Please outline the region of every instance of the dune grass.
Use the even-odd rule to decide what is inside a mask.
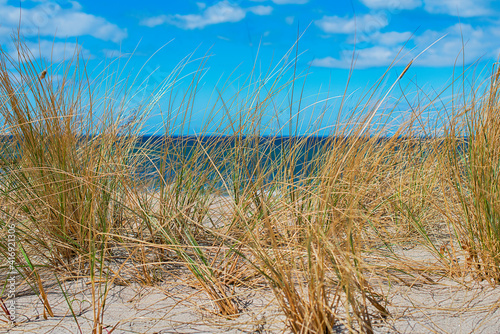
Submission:
[[[64,281],[86,280],[90,288],[93,316],[92,333],[112,332],[120,323],[106,328],[106,305],[111,285],[118,284],[154,285],[181,271],[182,280],[202,293],[214,304],[210,312],[231,320],[246,312],[247,302],[240,290],[261,289],[262,284],[271,291],[292,333],[374,332],[376,325],[391,317],[384,290],[375,282],[382,279],[387,283],[421,275],[430,282],[429,274],[453,278],[469,276],[496,284],[500,281],[499,175],[498,70],[492,73],[490,86],[475,89],[471,100],[455,106],[440,129],[441,136],[418,137],[429,130],[424,117],[439,97],[414,102],[405,122],[400,122],[392,137],[384,137],[392,110],[385,99],[409,69],[411,62],[388,89],[381,86],[384,77],[353,104],[346,95],[334,110],[328,100],[309,106],[303,105],[300,85],[308,73],[296,73],[297,53],[292,48],[276,65],[263,73],[254,72],[239,81],[237,92],[231,95],[232,79],[217,85],[207,111],[203,131],[194,137],[173,137],[174,133],[186,134],[208,57],[202,57],[196,70],[186,75],[182,71],[195,60],[187,56],[151,96],[134,108],[133,118],[127,104],[137,81],[121,78],[113,63],[90,73],[80,54],[60,64],[43,63],[33,56],[22,41],[17,41],[17,58],[0,51],[0,108],[3,130],[0,181],[0,213],[2,268],[9,268],[8,228],[14,223],[16,234],[15,268],[28,290],[40,297],[45,318],[55,317],[45,289],[55,280],[67,300],[68,312],[83,332],[63,285]],[[164,138],[142,142],[139,134],[152,110],[163,100]],[[407,246],[424,245],[434,257],[435,263],[410,262],[398,251]],[[339,115],[324,141],[312,141],[321,125],[321,118],[332,112]],[[298,116],[315,108],[322,109],[320,117],[305,125]],[[279,126],[275,137],[261,137],[273,122]],[[290,134],[305,130],[305,136],[280,137],[286,128]],[[283,124],[278,121],[283,112],[290,113],[290,119]],[[8,309],[2,304],[5,317],[9,317]],[[2,301],[9,301],[3,288]],[[466,261],[457,261],[465,253]]]

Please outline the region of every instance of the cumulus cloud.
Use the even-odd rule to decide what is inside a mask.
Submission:
[[[427,12],[435,14],[446,14],[454,16],[467,17],[485,16],[490,15],[494,13],[489,6],[490,1],[486,0],[425,0],[425,4],[424,8]]]
[[[271,6],[255,6],[247,9],[249,11],[257,15],[269,15],[272,13],[273,9]]]
[[[292,4],[305,4],[309,2],[309,0],[270,0],[274,3],[279,5]],[[265,2],[268,0],[251,0],[249,1],[256,2]]]
[[[377,15],[368,14],[353,18],[333,16],[325,16],[321,19],[314,22],[320,29],[326,33],[337,34],[351,34],[356,32],[365,34],[380,30],[388,25],[388,21],[386,17],[382,15]]]
[[[41,40],[38,42],[31,42],[27,41],[26,45],[36,58],[37,57],[44,58],[53,62],[57,62],[70,59],[77,54],[83,55],[86,59],[90,57],[90,52],[82,47],[82,46],[75,43],[60,42],[56,42],[45,40]],[[10,55],[13,59],[17,59],[18,55],[14,48],[10,48]]]
[[[405,10],[410,10],[423,6],[425,11],[432,14],[445,14],[453,16],[469,17],[486,16],[494,14],[494,11],[490,8],[489,4],[492,0],[360,0],[365,6],[371,9]]]
[[[376,32],[370,36],[370,41],[375,44],[388,45],[395,45],[406,42],[411,38],[412,34],[411,32],[401,32],[390,31],[390,32],[383,33],[379,32]]]
[[[462,61],[462,49],[465,57],[465,62],[469,64],[482,57],[495,59],[498,55],[494,51],[498,44],[497,40],[490,38],[497,28],[491,27],[486,29],[465,24],[456,24],[443,31],[428,30],[415,38],[415,43],[422,48],[429,45],[446,34],[446,37],[436,44],[422,55],[422,57],[417,60],[416,65],[435,67],[446,66],[453,66],[457,60],[460,65]]]
[[[71,8],[63,8],[58,3],[50,1],[44,1],[32,8],[17,7],[9,5],[0,2],[0,21],[3,28],[7,28],[11,32],[18,29],[21,12],[21,32],[26,36],[55,36],[63,38],[89,35],[101,40],[112,41],[118,43],[127,37],[127,30],[121,28],[114,24],[109,22],[104,18],[83,12],[80,4],[75,1],[71,1]]]
[[[224,0],[206,8],[199,14],[191,14],[183,15],[179,14],[171,15],[161,15],[141,20],[140,24],[145,26],[152,27],[164,24],[168,24],[176,26],[182,29],[190,30],[197,29],[202,29],[209,25],[231,22],[238,22],[245,18],[247,11],[257,15],[269,15],[272,11],[272,7],[268,6],[255,6],[247,8],[243,8],[226,0]]]
[[[373,67],[388,67],[395,58],[398,53],[399,49],[394,47],[378,46],[362,49],[356,52],[355,57],[355,68],[362,69]],[[330,57],[330,56],[323,58],[316,59],[311,62],[311,66],[331,68],[350,68],[353,54],[351,50],[343,50],[339,58]]]
[[[241,20],[245,17],[246,13],[243,9],[226,1],[222,1],[206,9],[202,15],[195,15],[191,14],[187,15],[181,15],[177,14],[169,18],[169,23],[184,29],[192,29],[203,28],[208,25],[210,25],[228,22],[237,22]]]
[[[357,49],[355,54],[356,68],[387,67],[397,58],[404,56],[398,64],[404,65],[421,50],[426,48],[441,38],[443,38],[424,53],[415,61],[414,66],[435,67],[449,67],[462,64],[463,59],[467,65],[479,59],[497,59],[499,48],[498,38],[500,38],[500,22],[486,27],[474,27],[468,24],[456,24],[441,31],[427,30],[411,39],[409,49],[413,49],[410,54],[407,49],[401,52],[403,45],[411,35],[409,32],[398,33],[394,32],[382,33],[376,33],[372,35],[371,43],[376,45],[367,48]],[[311,62],[312,66],[332,68],[349,68],[353,54],[352,50],[342,50],[338,56],[329,56],[316,59]]]
[[[158,16],[146,18],[140,21],[140,24],[149,27],[153,27],[164,24],[164,23],[168,21],[169,17],[166,15],[160,15]]]
[[[386,9],[393,10],[414,9],[422,5],[422,0],[361,0],[362,3],[367,7],[371,9]]]
[[[305,4],[309,2],[309,0],[272,0],[272,2],[279,5],[288,4]]]

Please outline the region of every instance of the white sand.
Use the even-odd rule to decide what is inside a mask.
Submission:
[[[242,300],[248,302],[240,317],[230,320],[212,314],[213,306],[203,292],[184,284],[166,282],[154,288],[145,288],[138,285],[122,286],[114,285],[110,290],[104,315],[105,334],[116,325],[115,333],[279,333],[286,332],[285,318],[276,303],[271,291],[264,287],[258,290],[240,288],[237,292]],[[500,288],[494,288],[485,283],[469,283],[467,287],[448,279],[442,279],[434,284],[424,284],[416,281],[412,287],[401,284],[385,285],[391,316],[384,321],[378,321],[375,328],[375,333],[498,333],[500,329]],[[55,318],[43,319],[43,306],[36,295],[28,295],[17,297],[16,302],[20,325],[8,328],[4,323],[0,328],[0,332],[15,333],[79,333],[74,317],[68,312],[68,305],[59,287],[56,285],[49,288],[49,300],[55,314]],[[92,296],[88,281],[80,280],[64,284],[81,329],[83,333],[90,333],[93,322],[93,311],[90,303]]]

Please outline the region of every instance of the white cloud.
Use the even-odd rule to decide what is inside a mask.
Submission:
[[[119,42],[127,36],[127,32],[121,29],[117,26],[106,21],[104,18],[98,17],[81,12],[72,12],[61,16],[55,17],[50,21],[52,23],[40,28],[40,32],[45,35],[51,35],[57,33],[61,35],[74,37],[84,35],[90,35],[99,39],[108,41]]]
[[[379,30],[388,25],[388,21],[386,17],[382,15],[377,15],[368,14],[353,18],[349,18],[334,16],[324,16],[322,19],[315,21],[315,24],[326,33],[339,34],[351,34],[355,32],[365,34],[371,33]]]
[[[255,7],[251,7],[247,8],[247,10],[257,15],[270,15],[273,10],[273,7],[269,6],[253,6]]]
[[[415,61],[414,66],[435,67],[443,67],[460,66],[465,59],[465,65],[470,64],[479,59],[498,59],[500,31],[500,22],[488,27],[476,27],[466,24],[456,24],[442,31],[427,30],[411,39],[409,49],[415,47],[410,54],[405,50],[398,54],[407,38],[412,35],[408,32],[402,33],[393,32],[372,34],[370,42],[377,45],[370,47],[356,50],[356,68],[387,67],[397,58],[405,57],[397,63],[401,65],[406,65],[412,57],[415,57],[417,53],[431,45],[433,46],[425,52]],[[338,57],[329,56],[311,61],[311,66],[334,68],[350,68],[353,50],[343,50]],[[436,44],[432,44],[441,38]]]
[[[32,52],[34,57],[39,57],[44,58],[53,62],[57,62],[70,59],[78,53],[88,59],[91,56],[89,51],[83,48],[79,45],[75,43],[55,42],[47,40],[41,40],[38,42],[26,42],[26,47]],[[11,50],[9,53],[12,58],[18,60],[18,55],[16,49],[13,47],[8,48]]]
[[[411,38],[412,34],[411,32],[399,32],[391,31],[393,32],[388,32],[384,33],[376,32],[370,36],[370,38],[371,42],[375,44],[388,45],[395,45],[406,42]]]
[[[167,16],[164,15],[149,19],[157,20],[156,23],[160,22],[174,25],[180,28],[190,30],[197,29],[201,29],[209,25],[231,22],[237,22],[241,20],[246,16],[246,12],[242,8],[227,1],[222,1],[212,6],[208,7],[200,15],[194,14],[182,15],[178,14]],[[147,25],[145,21],[143,25]]]
[[[414,9],[422,5],[422,0],[361,0],[362,3],[367,7],[371,9],[382,9],[397,10],[410,9]]]
[[[463,62],[462,49],[464,48],[465,61],[468,65],[482,57],[497,59],[498,55],[494,51],[499,45],[496,39],[490,37],[494,32],[492,26],[485,31],[483,28],[475,28],[470,25],[464,24],[456,24],[441,32],[430,30],[425,31],[423,34],[415,38],[415,42],[420,48],[424,48],[430,45],[438,39],[447,34],[444,38],[427,51],[417,60],[416,65],[435,67],[446,66],[453,66],[457,60],[459,65]]]
[[[246,14],[243,9],[226,1],[222,1],[206,9],[202,15],[181,15],[177,14],[172,17],[170,23],[179,27],[186,29],[192,29],[203,28],[208,25],[210,25],[228,22],[237,22],[243,19]]]
[[[62,38],[89,35],[102,40],[108,41],[119,42],[127,37],[127,30],[123,29],[101,17],[90,14],[84,13],[80,4],[75,1],[71,1],[71,8],[62,8],[59,4],[49,1],[45,1],[32,8],[21,8],[0,3],[0,21],[3,27],[11,30],[17,30],[21,12],[21,32],[26,36],[56,36]]]
[[[147,18],[146,18],[140,21],[140,24],[151,28],[156,26],[164,24],[168,20],[168,16],[166,15],[161,15],[153,17]]]
[[[425,0],[425,4],[424,9],[428,12],[434,14],[445,14],[453,16],[467,17],[484,16],[493,14],[493,12],[489,6],[490,1],[486,0]]]
[[[72,7],[73,9],[78,11],[82,9],[83,8],[80,3],[79,3],[76,1],[69,1],[72,5]]]
[[[309,0],[272,0],[272,2],[279,5],[288,4],[305,4],[309,2]]]
[[[431,14],[445,14],[454,16],[469,17],[492,15],[494,13],[489,6],[490,0],[360,0],[365,6],[371,9],[406,10],[414,9],[424,5],[424,9]]]
[[[293,23],[295,19],[295,17],[293,16],[289,16],[285,18],[285,22],[290,25],[293,24]]]
[[[373,67],[387,67],[395,59],[399,49],[397,48],[391,48],[383,46],[374,46],[374,47],[362,49],[356,52],[355,59],[355,69],[361,69]],[[350,68],[353,54],[352,51],[345,50],[341,54],[341,58],[327,57],[313,60],[311,63],[312,66],[331,68]]]
[[[168,24],[176,26],[182,29],[190,30],[197,29],[202,29],[209,25],[231,22],[233,23],[240,21],[245,18],[247,12],[251,12],[257,15],[269,15],[272,11],[272,6],[255,6],[247,8],[243,8],[226,0],[223,0],[205,9],[199,14],[192,14],[182,15],[178,14],[172,15],[161,15],[141,20],[140,24],[145,26],[152,27],[164,24]]]
[[[270,0],[275,4],[279,5],[294,4],[305,4],[309,2],[309,0]],[[268,0],[251,0],[249,1],[256,2],[265,2]]]
[[[327,56],[327,57],[315,59],[309,64],[312,66],[318,67],[333,68],[341,68],[345,67],[344,64],[345,61],[342,61],[336,58],[329,56]]]

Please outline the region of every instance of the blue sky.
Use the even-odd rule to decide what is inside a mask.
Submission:
[[[303,35],[299,42],[300,56],[297,67],[300,72],[309,69],[306,92],[307,97],[329,87],[331,96],[342,93],[347,79],[354,47],[356,51],[355,71],[350,84],[350,90],[365,89],[377,79],[396,58],[401,59],[390,72],[390,78],[394,79],[414,56],[440,38],[445,37],[434,45],[415,62],[402,85],[415,84],[430,90],[440,90],[449,82],[455,62],[468,65],[478,60],[482,66],[496,61],[500,51],[500,2],[484,0],[234,0],[173,0],[135,1],[123,0],[89,1],[12,1],[0,0],[0,42],[5,49],[13,51],[9,35],[18,27],[20,11],[22,32],[31,47],[40,51],[42,57],[60,60],[78,43],[91,64],[134,52],[131,62],[133,68],[138,69],[159,49],[165,45],[147,64],[143,71],[152,74],[153,85],[161,81],[183,57],[196,50],[197,56],[212,55],[207,64],[208,70],[202,79],[205,86],[213,88],[221,75],[228,74],[235,68],[242,74],[249,73],[259,50],[259,64],[264,68],[272,62],[276,63],[296,41],[298,29]],[[194,119],[193,130],[199,129],[203,114],[202,109]],[[200,107],[207,95],[202,92],[198,102]],[[460,52],[465,43],[465,53]]]

